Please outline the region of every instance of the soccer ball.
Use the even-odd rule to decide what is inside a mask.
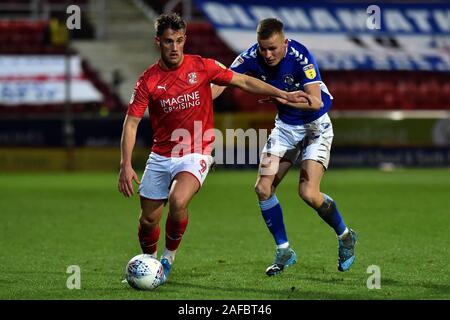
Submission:
[[[162,280],[164,276],[163,266],[159,261],[148,254],[141,254],[132,258],[128,263],[125,271],[126,275],[126,279],[129,285],[134,288],[140,290],[151,290],[156,288],[160,285]]]

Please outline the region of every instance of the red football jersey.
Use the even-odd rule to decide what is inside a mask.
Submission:
[[[129,105],[127,114],[136,117],[143,117],[148,106],[153,136],[153,144],[152,151],[160,155],[170,157],[177,157],[192,153],[211,154],[214,137],[212,97],[210,83],[224,86],[230,83],[233,73],[217,61],[194,55],[184,55],[184,59],[181,65],[175,70],[164,70],[156,63],[149,67],[139,79],[136,85]]]

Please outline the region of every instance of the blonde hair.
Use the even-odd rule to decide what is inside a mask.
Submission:
[[[283,22],[275,18],[268,18],[260,21],[257,27],[257,35],[258,39],[265,40],[271,37],[274,33],[284,34],[284,26]]]

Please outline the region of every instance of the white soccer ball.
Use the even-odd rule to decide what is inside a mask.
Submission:
[[[125,273],[126,273],[126,279],[129,285],[135,289],[144,290],[150,290],[154,289],[160,285],[164,275],[163,266],[159,261],[148,254],[141,254],[134,257],[128,262]]]

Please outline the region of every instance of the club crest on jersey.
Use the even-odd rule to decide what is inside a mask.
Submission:
[[[285,75],[283,79],[284,79],[284,83],[285,83],[290,86],[294,84],[294,79],[293,75],[289,74],[288,74],[286,75]]]
[[[316,76],[316,72],[313,64],[306,65],[308,66],[303,67],[303,70],[305,74],[308,79],[314,79]]]
[[[192,72],[188,74],[188,80],[189,84],[191,84],[192,85],[197,83],[197,76],[196,72]]]

